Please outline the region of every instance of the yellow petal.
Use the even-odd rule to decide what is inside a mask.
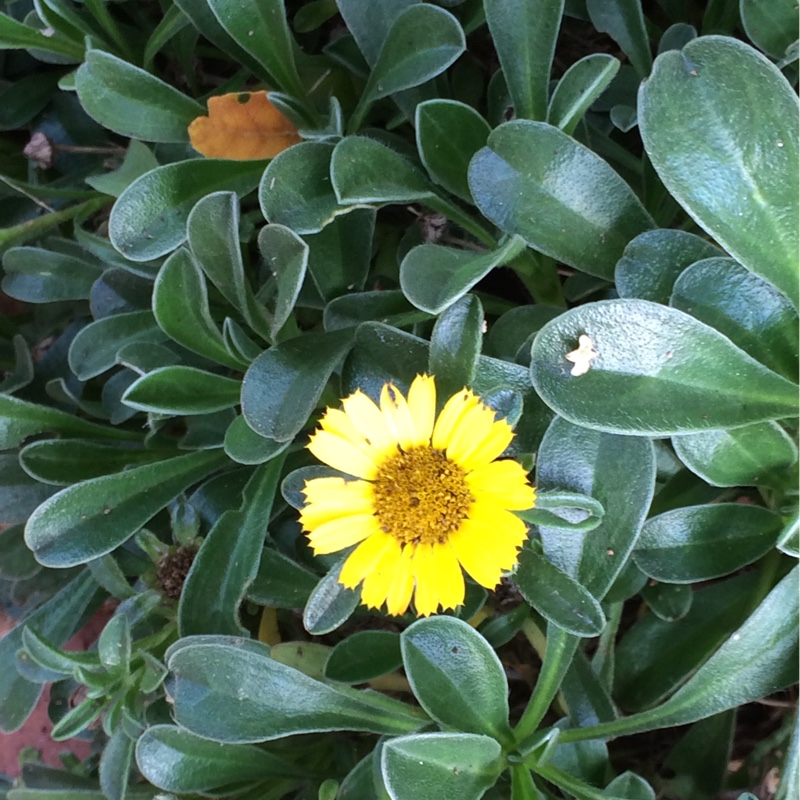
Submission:
[[[408,398],[408,405],[416,432],[414,444],[418,445],[429,444],[433,429],[436,413],[436,391],[434,377],[422,374],[415,377],[409,389]]]
[[[462,525],[459,531],[449,537],[449,541],[461,565],[476,582],[488,589],[493,589],[499,582],[503,572],[511,569],[517,561],[518,548],[505,537],[497,536],[494,530],[481,523],[476,523],[468,519]]]
[[[386,449],[385,445],[381,447],[375,445],[363,435],[355,425],[350,416],[340,409],[328,409],[320,421],[320,429],[326,431],[345,439],[375,462],[378,463]]]
[[[484,501],[475,501],[469,511],[468,521],[483,525],[492,531],[496,537],[503,537],[517,544],[524,542],[528,536],[528,528],[524,521],[509,511],[490,502]]]
[[[401,556],[400,547],[396,548],[387,548],[377,562],[373,571],[367,574],[364,578],[361,591],[362,602],[370,608],[380,608],[387,596],[393,575]]]
[[[395,616],[403,615],[409,607],[414,587],[414,579],[411,556],[413,551],[413,547],[407,546],[403,548],[400,558],[396,563],[392,575],[386,600],[388,613]]]
[[[317,527],[308,535],[309,542],[316,555],[333,553],[360,542],[379,530],[378,520],[372,514],[356,514],[348,516],[341,517],[328,521]]]
[[[447,457],[464,467],[467,456],[489,436],[494,423],[495,411],[480,403],[459,417],[451,432],[447,446]]]
[[[300,521],[306,530],[310,530],[331,519],[358,513],[372,513],[372,486],[366,481],[349,481],[336,477],[314,478],[306,482],[303,492],[306,498],[306,504],[300,513]]]
[[[511,426],[504,420],[494,420],[490,430],[480,441],[476,441],[475,447],[458,462],[466,471],[471,471],[492,461],[500,456],[506,449],[512,440],[514,435]]]
[[[372,479],[378,470],[374,459],[347,439],[325,430],[318,430],[311,437],[307,446],[308,450],[319,460],[328,465],[347,474],[366,479]]]
[[[396,446],[396,440],[389,428],[383,415],[377,405],[366,394],[358,390],[342,401],[344,411],[361,436],[370,444],[382,451]]]
[[[380,405],[386,423],[396,440],[403,449],[408,449],[416,443],[416,432],[413,419],[405,397],[393,384],[385,384],[381,392]]]
[[[434,559],[433,546],[428,544],[418,544],[414,550],[412,563],[416,584],[416,588],[414,600],[416,611],[419,616],[427,616],[436,612],[439,606],[439,596],[437,588],[437,578],[435,570],[436,563]]]
[[[479,400],[469,389],[463,389],[448,400],[438,417],[434,426],[432,437],[432,444],[435,449],[445,450],[448,445],[452,431],[464,414],[479,404]]]
[[[358,545],[346,560],[340,572],[339,582],[348,588],[353,589],[369,574],[374,571],[377,565],[385,554],[390,551],[399,551],[400,545],[394,537],[383,532],[379,531],[371,535]]]
[[[433,551],[435,566],[435,572],[439,597],[443,609],[453,609],[463,604],[465,595],[465,585],[462,571],[455,554],[455,553],[448,541],[442,544],[433,544]]]
[[[485,499],[501,507],[512,510],[525,510],[533,507],[535,503],[535,489],[528,484],[525,470],[518,462],[511,460],[501,460],[482,465],[466,475],[466,482],[476,500]]]

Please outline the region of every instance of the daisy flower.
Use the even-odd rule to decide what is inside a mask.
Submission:
[[[315,554],[329,554],[357,545],[344,562],[338,581],[351,590],[361,584],[362,603],[378,609],[385,601],[389,614],[400,615],[408,609],[413,595],[417,614],[423,616],[462,605],[466,591],[462,568],[479,584],[492,590],[505,572],[513,568],[527,533],[526,524],[511,512],[533,507],[536,491],[527,482],[525,469],[514,460],[497,460],[513,438],[512,428],[466,387],[450,398],[436,417],[436,389],[433,377],[419,374],[410,385],[407,399],[392,383],[383,386],[379,406],[359,390],[342,401],[342,409],[327,409],[307,447],[320,461],[355,478],[324,477],[306,481],[303,492],[307,501],[299,518]]]

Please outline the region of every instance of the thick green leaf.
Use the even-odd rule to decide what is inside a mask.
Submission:
[[[285,226],[300,234],[318,233],[338,214],[346,213],[348,209],[340,207],[331,183],[330,168],[334,145],[328,142],[313,142],[307,141],[295,145],[278,154],[268,165],[259,184],[259,200],[263,215],[269,222]]]
[[[204,114],[205,110],[201,105],[151,74],[107,52],[89,49],[76,75],[75,84],[79,100],[88,114],[106,128],[127,137],[155,142],[189,142],[187,126],[194,118]]]
[[[437,391],[443,397],[449,397],[472,383],[481,349],[483,327],[485,323],[483,310],[479,300],[473,296],[466,296],[454,304],[437,319],[432,332],[429,354],[429,373],[437,378]]]
[[[249,426],[262,436],[281,442],[291,440],[307,422],[317,404],[331,374],[350,347],[352,337],[348,331],[320,334],[307,334],[273,346],[255,360],[244,377],[241,398],[243,415]]]
[[[774,546],[782,525],[780,517],[764,508],[755,505],[732,503],[682,507],[653,517],[645,523],[633,554],[637,566],[650,577],[669,583],[693,583],[718,577],[735,571],[761,557]]]
[[[781,59],[786,55],[788,47],[798,39],[798,4],[792,0],[740,0],[740,14],[742,23],[748,37],[757,46],[775,59]]]
[[[630,60],[640,78],[647,78],[652,66],[652,57],[643,15],[641,0],[587,0],[587,9],[592,23],[599,32],[608,33],[620,46]]]
[[[423,172],[404,156],[381,142],[362,136],[348,136],[340,141],[335,147],[331,161],[331,179],[338,201],[343,204],[377,203],[382,204],[408,202],[433,197],[433,189]]]
[[[51,407],[37,405],[6,395],[0,394],[0,450],[7,450],[15,447],[28,437],[47,432],[57,432],[63,436],[69,436],[128,441],[140,441],[143,437],[139,434],[93,423]]]
[[[620,297],[650,300],[665,305],[669,304],[675,280],[691,264],[697,261],[722,255],[721,251],[709,242],[694,234],[674,229],[657,229],[645,232],[634,238],[626,247],[615,269],[615,283]]]
[[[230,354],[225,346],[222,334],[211,316],[206,285],[202,272],[189,252],[181,247],[164,262],[153,287],[153,313],[160,328],[172,339],[193,352],[230,367],[239,368],[247,364]]]
[[[680,584],[657,583],[653,581],[649,581],[641,590],[641,595],[647,604],[649,609],[660,619],[669,622],[673,622],[685,617],[692,605],[694,593],[690,585]]]
[[[84,49],[82,45],[58,34],[48,35],[5,14],[0,14],[0,50],[15,49],[35,49],[62,56],[69,60],[65,63],[79,62],[83,59]]]
[[[732,486],[769,484],[786,478],[788,468],[798,461],[797,446],[790,436],[776,423],[769,421],[727,430],[715,430],[672,437],[672,443],[677,455],[686,466],[713,486],[727,487]]]
[[[126,800],[130,773],[136,741],[128,736],[121,725],[111,735],[101,757],[98,771],[100,784],[104,794],[108,800]]]
[[[187,219],[187,233],[190,246],[197,261],[207,276],[223,295],[240,313],[251,329],[264,338],[269,338],[270,321],[263,306],[256,298],[245,276],[239,233],[240,221],[239,203],[236,194],[231,191],[219,191],[205,196],[197,202]]]
[[[30,384],[34,379],[34,365],[31,352],[23,336],[15,333],[12,340],[14,355],[14,366],[5,372],[4,376],[0,382],[0,393],[12,393]]]
[[[683,312],[646,301],[616,300],[586,304],[567,312],[542,327],[532,347],[531,380],[543,400],[567,420],[600,430],[659,436],[730,427],[797,414],[797,386],[761,365],[731,343],[725,336]],[[587,374],[573,375],[566,355],[576,351],[580,336],[587,336],[597,357],[590,360]]]
[[[470,159],[485,144],[491,128],[481,115],[470,106],[453,100],[436,98],[422,102],[417,106],[415,122],[417,148],[422,162],[432,179],[448,191],[470,203],[472,199],[467,178]]]
[[[56,491],[53,487],[38,482],[22,469],[16,454],[1,454],[0,459],[0,520],[8,524],[24,522],[34,510]]]
[[[177,723],[202,737],[218,742],[245,743],[265,741],[299,733],[351,730],[395,735],[410,732],[425,723],[425,717],[404,704],[371,692],[337,690],[272,659],[267,655],[221,644],[189,644],[172,653],[167,663],[172,675],[171,693]]]
[[[279,457],[256,469],[244,490],[241,509],[226,511],[216,522],[204,540],[193,563],[183,588],[178,610],[179,631],[182,636],[197,634],[225,634],[248,636],[248,631],[239,622],[239,608],[249,585],[257,574],[259,560],[283,464],[283,458]]]
[[[80,380],[88,380],[101,374],[116,365],[118,352],[125,346],[136,343],[158,343],[165,340],[166,336],[158,326],[155,319],[150,311],[135,311],[101,318],[81,329],[72,341],[69,350],[68,359],[70,368]]]
[[[415,695],[426,712],[441,724],[458,730],[484,734],[506,742],[511,734],[508,724],[508,688],[503,667],[495,652],[481,635],[465,622],[454,617],[439,616],[418,620],[401,634],[401,646],[405,670]]]
[[[247,590],[247,598],[261,605],[293,609],[303,608],[318,583],[318,577],[279,552],[270,548],[265,548],[261,554],[258,572]]]
[[[124,393],[122,400],[128,406],[144,411],[176,416],[207,414],[233,407],[239,403],[241,387],[240,381],[188,366],[175,365],[158,368],[137,379]]]
[[[375,62],[360,103],[361,108],[378,99],[424,83],[444,71],[464,52],[466,44],[463,30],[455,17],[444,9],[431,5],[417,3],[399,13],[393,21]],[[353,116],[358,119],[360,114],[358,109]]]
[[[68,584],[57,594],[17,625],[0,639],[0,670],[4,676],[0,684],[0,732],[9,733],[19,728],[27,718],[36,704],[43,689],[42,685],[28,681],[18,673],[15,665],[18,652],[22,646],[22,635],[26,626],[30,626],[49,640],[60,646],[72,636],[98,588],[87,570],[80,575]]]
[[[513,579],[526,601],[548,620],[561,629],[580,637],[594,637],[600,635],[607,621],[600,605],[593,595],[579,583],[554,565],[547,559],[526,547],[520,554]]]
[[[5,273],[2,283],[2,290],[12,297],[26,302],[41,303],[69,300],[88,299],[93,283],[102,275],[103,268],[96,264],[55,251],[32,247],[18,247],[7,250],[3,256],[3,269]]]
[[[13,581],[22,580],[33,577],[41,570],[41,566],[36,562],[33,555],[24,542],[24,525],[18,524],[9,526],[0,531],[0,578]]]
[[[345,559],[341,559],[329,572],[325,577],[318,581],[305,604],[303,612],[303,623],[306,630],[313,635],[319,636],[332,632],[341,626],[353,613],[358,606],[361,598],[360,587],[353,590],[345,588],[339,581],[339,575]]]
[[[64,489],[41,505],[28,520],[25,537],[28,545],[42,565],[62,568],[84,563],[107,553],[123,543],[177,495],[219,467],[224,461],[224,455],[213,451],[199,451],[84,482]]]
[[[227,455],[239,464],[256,465],[271,460],[288,446],[289,442],[278,442],[261,436],[251,429],[243,417],[237,416],[229,426],[225,433],[224,448]]]
[[[376,630],[356,632],[340,642],[333,648],[325,665],[325,677],[330,680],[353,684],[366,682],[383,675],[393,672],[402,665],[402,659],[399,634],[393,632]]]
[[[309,255],[309,246],[290,228],[280,225],[272,224],[262,228],[258,235],[258,247],[264,269],[274,277],[276,286],[275,297],[271,304],[272,313],[270,321],[270,333],[275,337],[291,315],[300,292],[306,273]]]
[[[76,439],[68,440],[58,439],[36,441],[24,447],[19,454],[20,464],[27,473],[40,482],[59,485],[67,485],[121,471],[132,465],[156,461],[172,455],[171,451],[129,448]]]
[[[560,741],[576,741],[581,739],[606,738],[690,723],[758,699],[797,682],[798,660],[797,628],[798,620],[798,569],[796,568],[779,582],[748,619],[668,701],[653,709],[622,719],[585,728],[564,731]]]
[[[611,167],[594,153],[558,129],[545,123],[519,120],[501,125],[491,133],[488,144],[473,157],[469,172],[470,189],[478,207],[484,215],[506,232],[519,234],[536,250],[590,274],[609,279],[628,242],[642,232],[654,227],[654,223],[630,188]]]
[[[281,91],[300,99],[306,95],[298,74],[294,59],[295,44],[289,30],[283,0],[206,0],[221,25],[238,45],[261,63]]]
[[[169,253],[183,243],[187,237],[186,224],[191,210],[200,199],[213,192],[225,190],[246,194],[257,185],[264,167],[263,162],[214,159],[192,159],[162,166],[147,173],[136,180],[122,193],[113,207],[109,221],[109,238],[116,249],[127,258],[135,262],[149,261]]]
[[[373,65],[377,60],[383,45],[397,17],[406,9],[415,4],[416,0],[337,0],[337,6],[349,30],[355,39],[368,64]]]
[[[135,139],[129,141],[127,152],[122,163],[116,170],[85,178],[85,182],[95,190],[114,197],[119,197],[130,184],[139,177],[159,165],[155,156],[148,146]]]
[[[552,62],[564,7],[564,0],[492,0],[484,5],[486,18],[502,69],[506,84],[518,119],[545,120],[547,116],[548,93]]]
[[[429,319],[429,315],[412,307],[401,290],[377,290],[379,291],[361,292],[336,298],[327,304],[323,313],[324,326],[326,330],[339,330],[349,328],[355,328],[363,322],[370,321],[385,320],[387,324],[399,327]]]
[[[708,258],[693,264],[681,273],[674,285],[669,304],[688,313],[724,334],[740,348],[769,368],[795,381],[798,374],[798,317],[790,302],[768,282],[743,267],[734,260],[726,258]]]
[[[201,793],[208,792],[226,785],[268,779],[298,777],[297,769],[276,756],[252,745],[225,745],[202,738],[175,726],[162,724],[148,728],[139,739],[136,746],[137,765],[148,782],[161,789],[179,793]]]
[[[108,621],[100,635],[97,644],[98,648],[97,652],[101,663],[109,672],[113,672],[122,667],[127,669],[131,654],[131,637],[130,624],[128,618],[122,614],[117,614]]]
[[[461,250],[434,244],[422,244],[411,249],[403,259],[400,268],[400,283],[405,295],[414,306],[433,315],[438,314],[462,297],[494,268],[506,264],[525,247],[520,236],[512,236],[498,249],[484,254],[469,250]]]
[[[651,441],[644,439],[611,435],[575,426],[557,417],[551,424],[541,444],[537,459],[537,488],[543,491],[556,490],[576,492],[596,498],[605,510],[601,523],[589,532],[566,534],[560,530],[541,527],[540,532],[545,554],[549,561],[579,583],[599,600],[603,598],[626,563],[638,537],[652,499],[655,480],[655,457]]]
[[[441,800],[445,798],[458,798],[462,800],[479,800],[496,781],[504,767],[501,748],[497,741],[486,736],[464,733],[426,733],[392,739],[384,745],[381,760],[381,772],[391,800]]]
[[[798,215],[800,208],[798,193],[798,104],[793,89],[774,65],[747,44],[731,39],[717,36],[694,39],[681,52],[670,51],[658,56],[652,74],[639,91],[639,118],[644,146],[662,181],[691,217],[744,266],[773,283],[797,305],[798,267]]]
[[[591,105],[606,89],[619,71],[620,63],[618,59],[603,53],[593,53],[573,63],[560,79],[550,99],[547,114],[547,122],[552,125],[571,135]]]

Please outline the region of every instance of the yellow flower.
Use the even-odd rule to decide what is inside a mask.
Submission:
[[[479,584],[490,589],[517,563],[518,551],[527,537],[527,525],[510,511],[532,508],[536,492],[527,482],[524,468],[514,460],[497,460],[513,438],[512,427],[466,388],[451,397],[436,418],[436,390],[433,376],[417,375],[410,387],[407,400],[392,383],[383,386],[379,406],[359,390],[343,400],[343,410],[328,408],[307,447],[321,462],[358,479],[318,478],[307,481],[304,488],[306,504],[299,517],[315,554],[328,554],[358,545],[344,562],[339,579],[344,586],[355,589],[362,582],[362,603],[378,609],[385,601],[390,615],[405,613],[413,595],[417,614],[424,616],[461,605],[466,593],[462,568]]]

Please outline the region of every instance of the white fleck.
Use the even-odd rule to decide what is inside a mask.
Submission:
[[[599,353],[594,350],[594,344],[591,338],[584,334],[580,334],[578,341],[578,348],[565,355],[565,358],[574,364],[570,374],[573,376],[578,376],[586,374],[591,367],[591,361],[599,356]]]

